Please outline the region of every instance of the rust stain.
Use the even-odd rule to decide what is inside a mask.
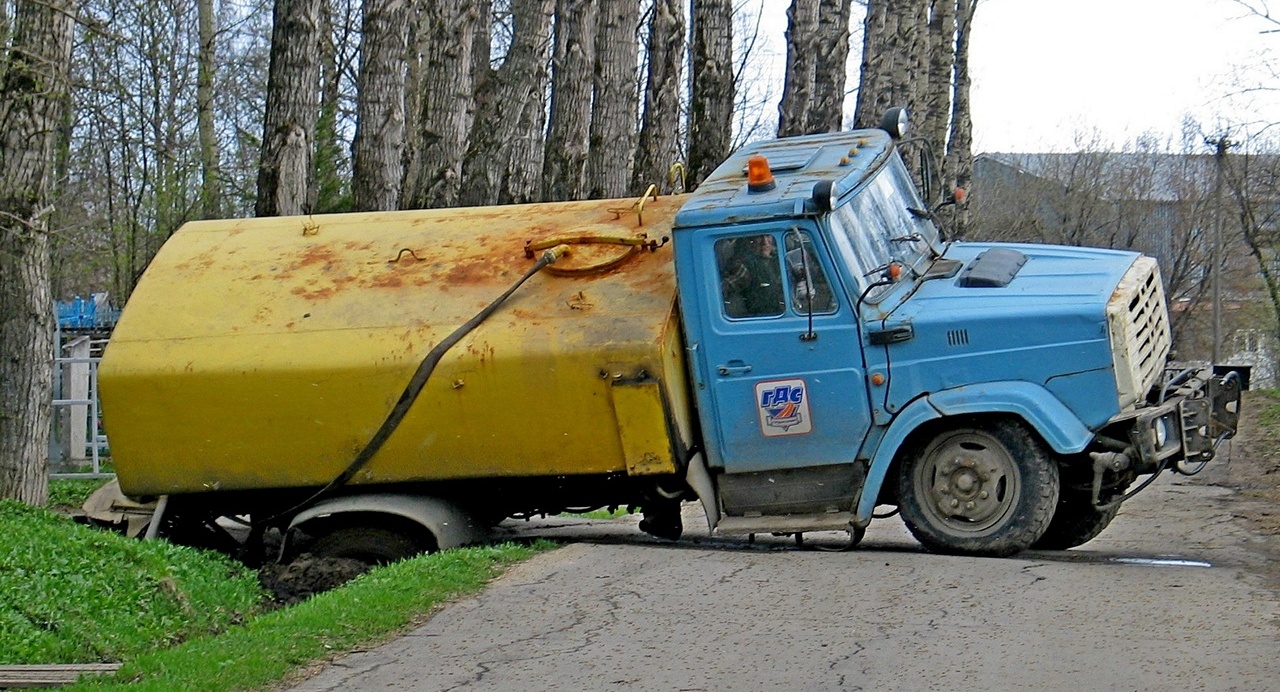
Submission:
[[[369,286],[375,288],[401,288],[404,283],[402,277],[397,274],[392,274],[384,273],[372,278],[368,283]]]
[[[305,250],[301,255],[298,260],[293,263],[293,269],[298,269],[319,264],[323,264],[327,267],[335,263],[336,258],[334,252],[329,246],[323,245],[312,245]]]
[[[443,282],[448,284],[471,285],[483,285],[510,275],[509,269],[501,264],[511,261],[505,257],[487,255],[462,258],[448,267],[443,277]]]
[[[292,294],[299,296],[307,300],[315,301],[328,298],[332,296],[334,292],[334,288],[330,286],[311,288],[303,286],[298,286],[291,290]]]

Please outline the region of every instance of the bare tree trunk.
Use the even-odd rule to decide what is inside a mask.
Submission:
[[[833,132],[844,128],[844,105],[847,77],[847,67],[850,45],[850,25],[852,0],[822,0],[819,11],[817,53],[814,84],[809,119],[808,132]]]
[[[402,153],[404,148],[405,56],[409,15],[408,0],[363,0],[363,11],[360,72],[358,78],[357,123],[353,146],[353,205],[356,211],[391,210],[398,208],[403,175]]]
[[[706,178],[731,152],[732,120],[735,90],[734,85],[732,22],[733,0],[692,0],[691,20],[692,24],[691,55],[691,88],[689,129],[688,181],[691,189]]]
[[[554,58],[552,68],[551,114],[544,159],[542,198],[548,201],[584,199],[586,195],[586,173],[592,112],[593,68],[596,50],[597,18],[597,0],[557,0]]]
[[[588,195],[592,198],[613,198],[625,195],[630,183],[636,137],[638,102],[636,74],[638,55],[637,29],[639,22],[639,0],[599,0],[598,27],[596,37],[594,88],[587,171]]]
[[[870,0],[864,25],[864,45],[855,121],[857,127],[875,127],[888,107],[905,106],[914,113],[927,83],[926,59],[928,9],[927,0]]]
[[[0,497],[41,505],[47,500],[48,460],[53,345],[52,340],[52,304],[47,221],[57,132],[66,103],[75,6],[67,0],[19,0],[15,3],[13,32],[0,83]]]
[[[970,89],[971,81],[968,62],[970,31],[978,0],[958,0],[956,16],[955,76],[950,131],[946,153],[944,185],[952,189],[970,187],[973,178],[972,125],[970,102]],[[968,203],[962,200],[954,209],[953,232],[956,238],[963,238],[969,231],[971,219]]]
[[[197,70],[197,120],[200,149],[201,173],[201,218],[214,219],[222,216],[220,198],[219,154],[214,121],[214,94],[213,83],[216,67],[216,50],[213,0],[197,0],[199,48]]]
[[[953,89],[952,78],[955,61],[956,35],[956,0],[933,0],[928,27],[928,81],[920,111],[915,118],[920,124],[919,133],[927,139],[942,156],[947,137]]]
[[[485,126],[475,128],[464,164],[461,203],[468,206],[535,202],[541,192],[541,181],[548,71],[547,66],[550,55],[550,22],[554,0],[511,0],[513,35],[510,47],[501,67],[486,81],[478,85],[476,120]]]
[[[671,165],[680,160],[681,69],[684,62],[685,29],[684,0],[654,0],[647,47],[648,61],[648,72],[645,96],[645,108],[637,145],[631,188],[633,194],[642,194],[650,183],[661,184]]]
[[[873,127],[890,102],[887,80],[887,71],[894,58],[890,50],[892,46],[890,40],[897,26],[890,23],[896,20],[896,15],[891,15],[887,7],[887,0],[868,0],[864,23],[864,33],[858,92],[855,110],[855,126],[860,128]]]
[[[310,213],[315,205],[314,172],[312,163],[314,141],[319,102],[319,0],[276,0],[274,7],[270,63],[258,183],[258,197],[255,210],[257,216],[289,215]]]
[[[786,32],[787,50],[786,70],[783,94],[779,104],[777,136],[784,137],[811,133],[809,118],[812,106],[815,87],[817,52],[820,39],[818,31],[820,7],[820,0],[792,0],[787,12],[788,28]]]
[[[488,23],[481,24],[480,5],[472,0],[456,3],[425,2],[420,26],[422,58],[421,81],[418,100],[414,151],[406,172],[405,190],[401,207],[406,208],[438,208],[458,205],[462,178],[462,166],[475,112],[474,82],[476,33],[488,31]],[[487,59],[483,71],[488,72]]]
[[[315,141],[313,167],[316,192],[316,204],[313,211],[317,213],[330,213],[351,211],[351,204],[347,176],[343,175],[346,153],[345,146],[338,138],[338,114],[343,66],[339,64],[337,40],[332,18],[334,11],[332,0],[321,0],[319,61],[320,89],[319,112],[315,127]]]

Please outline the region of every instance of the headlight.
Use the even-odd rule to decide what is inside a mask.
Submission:
[[[1153,422],[1153,426],[1155,435],[1156,445],[1158,449],[1163,449],[1170,436],[1170,421],[1166,418],[1158,418]]]

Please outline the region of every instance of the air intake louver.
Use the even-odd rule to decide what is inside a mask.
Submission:
[[[947,342],[948,346],[964,346],[969,344],[969,336],[966,330],[962,329],[960,330],[952,330],[947,332]]]

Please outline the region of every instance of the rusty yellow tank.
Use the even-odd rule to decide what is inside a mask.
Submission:
[[[192,222],[181,228],[156,256],[129,300],[100,365],[100,387],[106,428],[121,488],[134,496],[228,490],[322,486],[341,474],[375,434],[429,350],[515,283],[535,262],[524,249],[574,240],[639,236],[660,244],[682,199],[666,196],[639,207],[618,200],[497,207]],[[452,479],[624,473],[634,475],[673,473],[691,437],[691,407],[677,313],[671,247],[572,243],[569,256],[529,279],[493,315],[446,352],[402,423],[351,484],[393,483]]]

